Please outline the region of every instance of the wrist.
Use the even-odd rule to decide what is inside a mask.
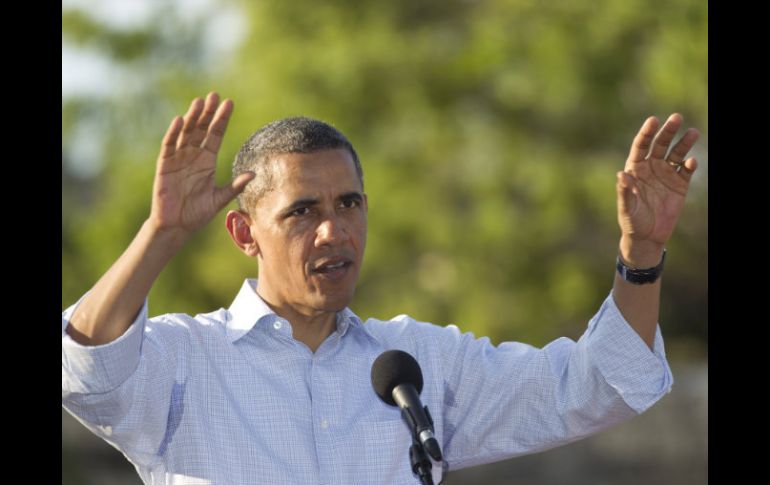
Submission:
[[[148,218],[143,224],[140,231],[150,243],[153,246],[167,250],[172,254],[176,253],[186,243],[190,236],[189,232],[176,228],[163,227],[155,222],[152,218]]]
[[[624,264],[632,268],[643,269],[652,268],[658,265],[663,257],[664,245],[650,241],[636,241],[625,235],[622,235],[619,246],[619,255]]]

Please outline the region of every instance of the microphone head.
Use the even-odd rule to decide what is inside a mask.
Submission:
[[[415,388],[418,394],[421,393],[423,386],[423,379],[420,367],[416,360],[409,353],[399,350],[389,350],[384,352],[374,361],[371,371],[371,379],[374,390],[379,397],[386,403],[393,406],[397,406],[392,394],[394,388],[399,385],[406,384],[412,384]]]

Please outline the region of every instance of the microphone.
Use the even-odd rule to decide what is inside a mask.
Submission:
[[[384,351],[374,362],[371,371],[371,381],[375,392],[386,404],[399,407],[413,434],[432,458],[437,461],[442,461],[442,456],[439,444],[434,435],[433,422],[427,407],[422,405],[419,395],[423,387],[423,379],[420,367],[416,360],[409,353],[399,350]]]

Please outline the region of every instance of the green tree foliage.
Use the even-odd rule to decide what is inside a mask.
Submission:
[[[358,294],[352,306],[360,315],[387,318],[400,313],[490,336],[493,341],[522,340],[539,346],[561,335],[577,338],[611,287],[619,233],[615,212],[615,172],[623,167],[630,142],[648,114],[664,118],[676,110],[703,134],[696,151],[700,165],[680,224],[669,246],[661,317],[666,335],[702,347],[707,336],[707,3],[699,0],[553,0],[542,2],[526,0],[368,0],[234,2],[248,26],[248,34],[231,61],[206,57],[202,33],[206,20],[180,25],[168,5],[156,21],[135,32],[113,31],[79,11],[62,15],[65,41],[104,52],[143,81],[116,87],[117,98],[63,100],[63,306],[69,305],[94,283],[131,240],[148,211],[155,156],[170,117],[185,110],[191,97],[215,89],[237,103],[220,156],[220,181],[229,179],[229,167],[241,143],[256,129],[275,118],[302,114],[330,121],[350,137],[362,159],[370,205],[368,248]],[[151,313],[176,312],[197,313],[228,305],[244,277],[256,276],[256,264],[231,246],[221,217],[208,226],[167,268],[150,294]],[[91,179],[71,174],[72,141],[84,125],[101,139],[103,170]]]

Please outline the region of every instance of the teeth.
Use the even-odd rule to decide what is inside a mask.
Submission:
[[[325,264],[318,267],[313,271],[320,272],[327,272],[342,268],[342,267],[346,266],[347,262],[345,261],[341,261],[341,262],[333,264]]]

